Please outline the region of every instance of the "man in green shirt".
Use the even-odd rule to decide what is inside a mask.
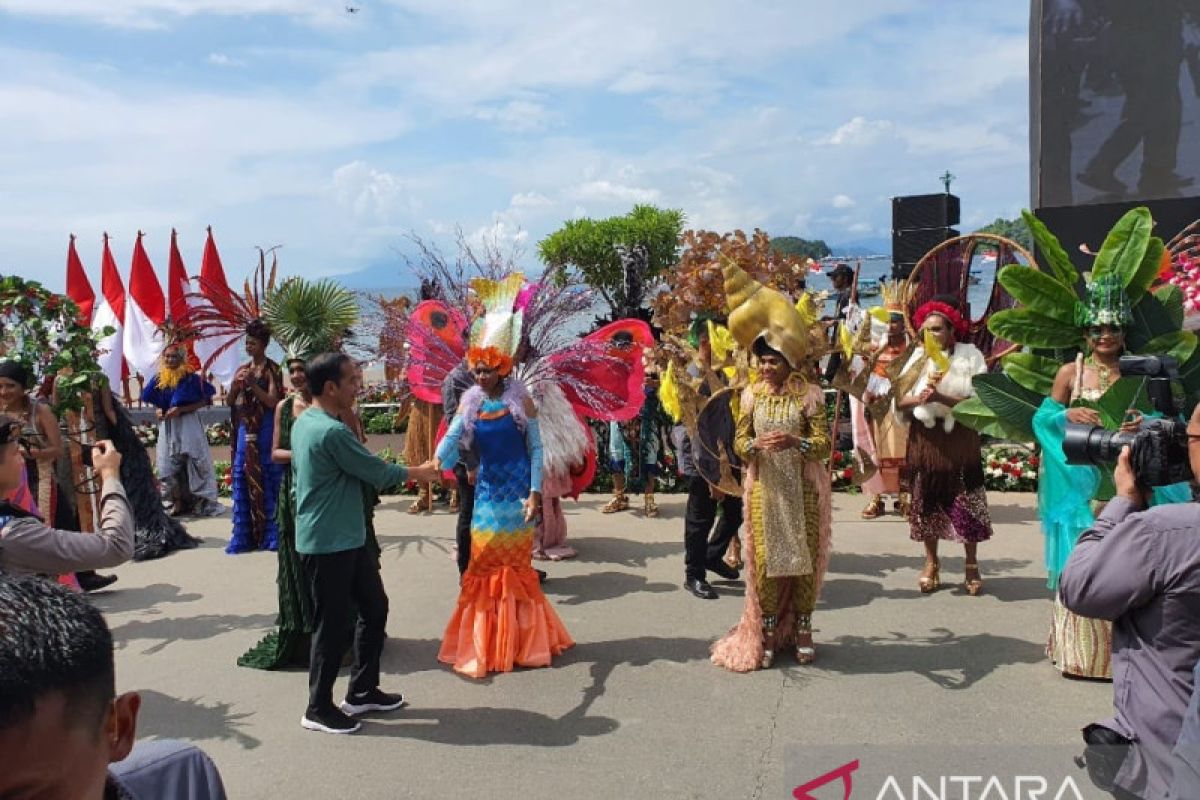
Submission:
[[[378,560],[367,549],[363,482],[382,490],[410,480],[437,481],[437,469],[431,465],[407,467],[388,463],[371,454],[339,418],[348,418],[361,387],[361,377],[351,358],[343,353],[326,353],[313,358],[305,368],[314,406],[295,421],[291,439],[296,508],[296,547],[304,567],[313,602],[314,624],[310,662],[310,696],[302,722],[303,728],[330,733],[354,733],[361,725],[350,716],[372,711],[389,711],[403,706],[403,696],[379,690],[380,659],[388,611],[388,599],[381,580]],[[349,639],[354,606],[358,617],[354,633],[354,661],[347,697],[337,708],[332,701],[332,691]]]

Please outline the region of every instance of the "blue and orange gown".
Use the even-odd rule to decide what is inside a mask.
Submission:
[[[473,444],[480,458],[472,520],[470,564],[463,577],[458,602],[444,633],[439,659],[469,677],[484,677],[487,673],[511,671],[515,666],[544,667],[574,643],[540,587],[538,577],[530,562],[537,524],[525,521],[523,503],[531,491],[540,491],[542,466],[540,437],[536,418],[528,419],[523,430],[502,400],[484,399],[474,424]],[[436,452],[442,467],[449,470],[457,461],[465,423],[461,414],[454,418]]]

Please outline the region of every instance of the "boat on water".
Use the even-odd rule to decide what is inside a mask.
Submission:
[[[981,283],[981,273],[977,270],[971,270],[968,276],[968,285],[977,285]]]
[[[870,278],[860,277],[857,286],[857,293],[859,297],[873,297],[880,295],[880,287],[878,279]]]

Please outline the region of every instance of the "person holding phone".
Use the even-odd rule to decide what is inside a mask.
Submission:
[[[133,513],[120,477],[121,456],[111,441],[100,441],[92,447],[93,466],[101,481],[99,523],[95,532],[86,533],[53,529],[35,514],[7,500],[0,501],[0,573],[53,575],[118,566],[133,557],[135,537]],[[0,496],[7,496],[21,485],[23,463],[18,440],[23,423],[12,417],[0,413]]]

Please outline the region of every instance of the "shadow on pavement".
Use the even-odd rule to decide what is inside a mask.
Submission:
[[[900,570],[911,570],[918,573],[924,568],[925,558],[919,551],[912,555],[843,553],[835,551],[831,556],[828,570],[830,574],[866,575],[877,577],[883,577]],[[988,559],[985,542],[981,547],[979,561],[986,586],[989,575],[1007,573],[1027,567],[1031,562],[1027,560],[1006,558],[1000,559]],[[962,575],[964,559],[961,547],[950,543],[943,543],[939,558],[944,582],[948,575]],[[912,585],[916,586],[915,576]],[[914,542],[914,548],[919,546]]]
[[[275,623],[276,613],[245,615],[200,615],[193,617],[162,617],[149,621],[133,620],[114,627],[112,633],[116,647],[122,649],[135,640],[154,640],[158,642],[142,652],[143,656],[160,652],[175,641],[199,641],[232,631],[248,631],[252,637],[258,629],[267,628]],[[254,642],[248,642],[247,647],[251,646]]]
[[[468,746],[519,744],[547,747],[562,747],[577,743],[581,738],[614,733],[619,727],[619,722],[612,718],[588,715],[591,705],[607,691],[607,679],[619,668],[645,666],[659,660],[681,663],[708,659],[709,640],[703,639],[648,637],[635,638],[578,644],[556,659],[550,669],[557,669],[574,664],[588,663],[592,683],[582,691],[581,702],[561,716],[555,717],[522,709],[482,708],[410,708],[391,718],[379,718],[379,724],[366,724],[359,734],[408,738],[445,744]],[[405,651],[412,645],[421,651],[432,642],[405,642]],[[503,680],[504,674],[492,674],[484,681]]]
[[[988,634],[958,635],[947,629],[937,627],[927,636],[916,636],[895,632],[887,636],[872,637],[844,636],[828,641],[817,638],[818,666],[823,670],[853,675],[886,675],[914,672],[943,688],[956,690],[969,688],[1000,666],[1036,663],[1046,658],[1043,646],[1022,639]]]
[[[581,605],[585,603],[615,599],[630,594],[645,592],[654,593],[663,593],[675,590],[675,584],[660,582],[648,582],[644,576],[621,572],[610,571],[572,576],[558,580],[550,579],[543,586],[544,593],[554,598],[557,604],[566,605]]]
[[[142,704],[137,727],[138,738],[171,738],[195,741],[212,740],[232,740],[245,749],[256,749],[262,741],[242,732],[243,720],[253,716],[252,712],[232,714],[230,704],[218,702],[208,705],[202,702],[200,698],[180,699],[154,691],[141,691]]]
[[[436,555],[449,555],[453,540],[425,535],[393,534],[377,531],[377,539],[384,554],[391,558],[397,559],[403,557],[412,551],[419,555],[424,555],[428,549]]]
[[[116,583],[112,590],[90,595],[89,598],[94,606],[106,614],[122,613],[135,610],[145,614],[156,614],[163,613],[156,608],[161,604],[174,603],[188,603],[202,600],[204,595],[197,593],[184,593],[178,585],[159,583],[137,588],[123,588],[121,583]]]
[[[675,556],[682,560],[683,550],[682,535],[679,542],[647,542],[629,538],[605,537],[595,537],[587,536],[569,542],[578,548],[580,554],[574,560],[585,563],[612,563],[629,567],[646,567],[650,560]]]
[[[818,610],[833,610],[853,608],[867,605],[878,600],[915,600],[921,595],[917,589],[888,589],[878,582],[851,578],[829,578],[824,581],[818,603]]]

